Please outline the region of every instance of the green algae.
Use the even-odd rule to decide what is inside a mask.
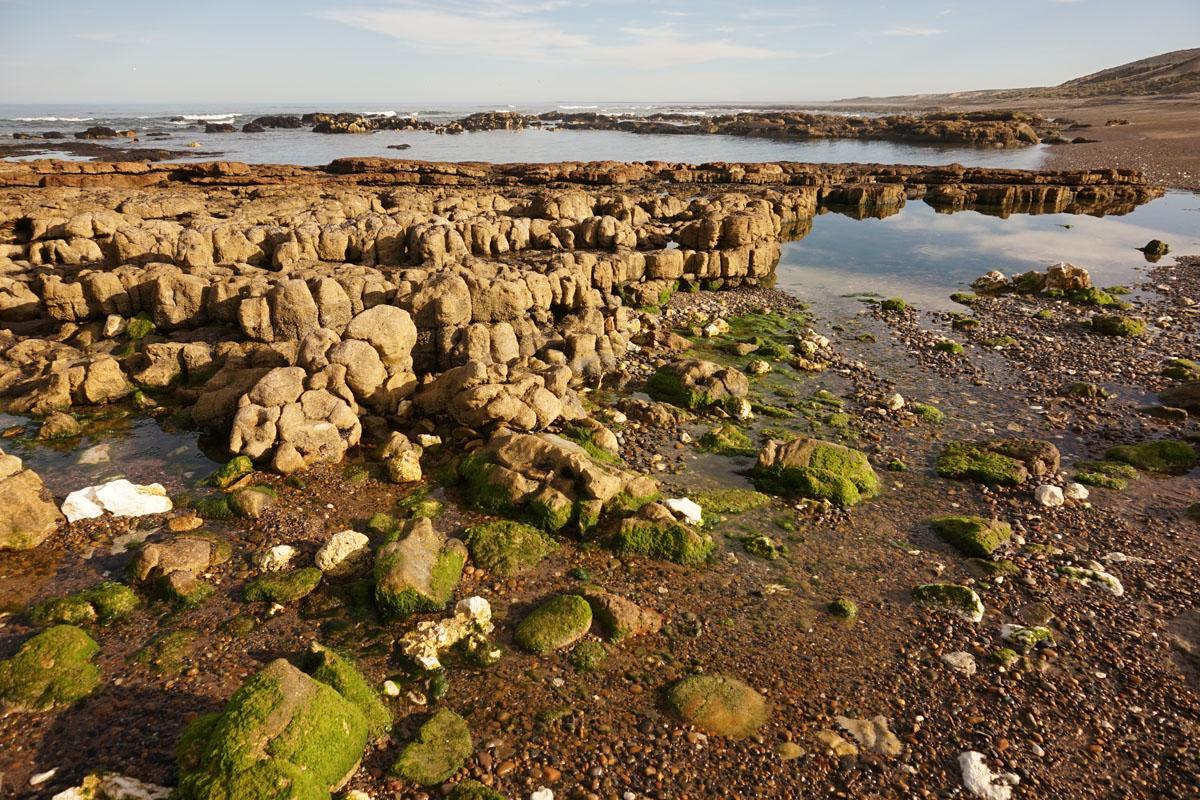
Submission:
[[[248,583],[244,590],[244,598],[250,602],[269,602],[285,604],[302,599],[316,589],[322,579],[323,573],[318,567],[306,567],[284,573],[264,575]]]
[[[608,650],[602,643],[590,640],[585,640],[578,643],[572,650],[568,659],[571,664],[577,671],[587,673],[597,672],[602,669],[608,656]]]
[[[722,489],[691,494],[690,498],[701,506],[704,515],[719,514],[741,514],[768,505],[771,500],[770,495],[747,489]]]
[[[636,518],[625,519],[612,538],[612,547],[617,553],[654,557],[685,565],[694,565],[705,563],[710,557],[716,546],[709,534],[698,532],[686,525],[677,522],[653,521]]]
[[[55,625],[25,641],[13,657],[0,662],[0,699],[11,706],[32,711],[43,711],[70,704],[92,693],[101,684],[101,671],[91,660],[99,653],[100,647],[85,631],[70,625]]]
[[[829,603],[826,608],[828,612],[834,616],[849,620],[855,619],[858,614],[858,606],[853,600],[843,597],[839,597]]]
[[[998,548],[1009,541],[1012,535],[1012,530],[1010,524],[994,519],[961,515],[950,515],[931,519],[931,525],[935,533],[944,541],[952,545],[966,556],[988,557]]]
[[[1099,334],[1107,336],[1131,338],[1140,336],[1145,332],[1147,325],[1145,321],[1129,317],[1114,315],[1094,317],[1091,321],[1091,329]]]
[[[1023,483],[1028,478],[1028,471],[1022,463],[1016,459],[998,452],[965,442],[949,442],[937,461],[936,469],[939,476],[960,480],[967,479],[990,485],[1013,486]]]
[[[1197,458],[1195,449],[1186,442],[1175,440],[1157,440],[1128,445],[1120,445],[1109,449],[1105,455],[1106,459],[1125,463],[1145,471],[1166,474],[1184,474],[1196,466]]]
[[[367,723],[370,738],[375,739],[389,733],[393,723],[392,713],[379,695],[359,670],[353,660],[315,642],[310,645],[304,660],[303,668],[311,677],[331,687],[359,709]]]
[[[472,526],[466,530],[465,539],[473,564],[502,577],[510,577],[527,571],[535,566],[558,547],[557,543],[539,529],[515,521],[499,520]]]
[[[725,423],[712,428],[703,434],[699,440],[700,447],[706,451],[722,455],[733,456],[745,456],[754,455],[757,451],[749,437],[739,428],[733,424]]]
[[[979,596],[969,587],[953,584],[926,584],[915,587],[910,594],[915,603],[945,610],[970,621],[978,622],[983,616],[984,608]]]
[[[186,662],[191,656],[198,645],[199,632],[189,629],[181,629],[158,636],[134,655],[134,660],[149,667],[159,674],[166,677],[175,677],[182,673]]]
[[[435,712],[418,730],[416,738],[405,746],[391,770],[393,774],[422,786],[429,787],[443,783],[455,774],[472,754],[474,747],[469,728],[465,720],[453,711],[443,708]]]
[[[668,690],[666,699],[668,708],[677,718],[708,733],[735,739],[743,739],[756,733],[767,722],[769,707],[762,695],[741,681],[722,675],[691,675],[677,682]]]
[[[592,613],[590,605],[581,595],[563,594],[548,599],[528,613],[517,626],[514,632],[514,640],[524,649],[536,655],[542,655],[571,645],[586,634],[592,623]]]

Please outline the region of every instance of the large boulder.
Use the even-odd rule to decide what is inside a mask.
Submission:
[[[799,437],[788,442],[769,440],[759,454],[753,473],[754,483],[761,491],[784,496],[825,500],[843,506],[850,506],[879,494],[879,481],[865,453],[837,444],[806,437]]]
[[[177,749],[180,777],[177,795],[181,800],[282,800],[326,800],[346,783],[357,769],[370,735],[369,721],[359,705],[332,686],[311,677],[283,659],[277,659],[247,681],[232,697],[223,712],[199,717],[186,729]]]
[[[466,546],[458,539],[448,539],[435,529],[428,518],[418,518],[407,522],[400,532],[397,540],[386,544],[378,550],[374,569],[376,605],[387,615],[403,618],[414,613],[440,611],[445,607],[459,581],[467,556]]]
[[[44,486],[40,477],[32,470],[24,469],[21,459],[0,450],[0,550],[23,550],[37,547],[52,533],[63,517]]]

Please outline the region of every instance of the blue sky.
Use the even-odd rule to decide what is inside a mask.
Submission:
[[[583,101],[805,101],[851,96],[1053,84],[1098,69],[1169,50],[1200,46],[1199,0],[1051,0],[860,2],[718,2],[711,0],[242,0],[0,0],[0,103],[340,102],[505,103]]]

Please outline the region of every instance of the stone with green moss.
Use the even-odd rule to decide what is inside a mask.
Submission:
[[[477,781],[468,779],[455,784],[446,800],[508,800],[504,795]]]
[[[198,717],[188,728],[177,747],[180,778],[175,797],[184,800],[327,800],[357,769],[369,738],[368,723],[357,706],[330,686],[311,677],[280,658],[249,679],[232,697],[222,713]]]
[[[1138,472],[1136,468],[1130,465],[1113,461],[1078,461],[1076,465],[1075,481],[1083,484],[1120,491],[1127,488],[1128,482],[1138,477]]]
[[[320,583],[323,573],[318,567],[306,567],[286,572],[261,576],[247,584],[244,590],[244,598],[250,602],[269,602],[285,604],[300,600],[315,590]]]
[[[965,566],[972,575],[979,578],[989,578],[1014,576],[1020,573],[1020,568],[1010,560],[993,560],[982,558],[973,557],[966,559]]]
[[[1041,309],[1033,315],[1036,319],[1045,321],[1053,319],[1054,315],[1053,311],[1049,309]]]
[[[1118,597],[1124,595],[1124,589],[1122,584],[1116,576],[1102,570],[1071,565],[1064,565],[1057,568],[1059,574],[1074,582],[1087,586],[1096,586]]]
[[[171,677],[181,674],[187,661],[198,646],[199,633],[189,628],[169,632],[157,637],[135,654],[134,660],[148,666],[160,675]]]
[[[467,548],[460,539],[447,539],[434,529],[429,519],[422,518],[407,521],[397,540],[381,547],[377,553],[374,570],[376,605],[385,616],[405,618],[415,613],[439,611],[445,608],[458,584],[467,556]]]
[[[197,515],[207,520],[232,520],[236,514],[228,496],[223,496],[197,499],[192,506]]]
[[[143,312],[130,319],[126,328],[126,334],[131,341],[139,341],[156,332],[156,326],[149,316]]]
[[[909,405],[909,409],[921,420],[932,424],[941,424],[945,419],[945,414],[941,410],[934,406],[929,404],[918,402],[914,402]]]
[[[562,437],[579,445],[594,459],[601,462],[612,464],[621,464],[622,460],[618,454],[606,449],[599,444],[598,437],[603,436],[602,429],[578,424],[570,424],[563,427]]]
[[[254,471],[253,461],[247,456],[242,455],[235,457],[209,475],[205,482],[217,488],[223,489],[227,488],[242,478],[250,474]]]
[[[417,491],[397,502],[396,507],[399,512],[410,518],[421,518],[436,519],[443,511],[445,506],[442,502],[434,498],[429,497],[425,491]]]
[[[1170,252],[1170,248],[1168,244],[1160,240],[1153,239],[1140,249],[1148,258],[1155,259],[1161,258]]]
[[[858,609],[857,605],[853,600],[843,597],[839,597],[828,604],[827,609],[830,614],[845,619],[851,620],[857,617],[858,613]]]
[[[880,490],[878,478],[864,453],[841,445],[805,437],[800,437],[789,442],[769,441],[760,452],[752,477],[756,486],[760,491],[788,497],[802,497],[818,500],[826,500],[839,506],[852,506],[863,500],[876,496]]]
[[[652,399],[687,409],[701,409],[713,407],[746,396],[749,390],[748,379],[736,369],[722,367],[712,362],[696,359],[688,359],[667,364],[659,368],[646,382],[645,390]]]
[[[1200,364],[1193,360],[1185,358],[1174,358],[1169,361],[1166,367],[1163,368],[1162,374],[1166,377],[1185,382],[1200,381]]]
[[[14,708],[32,711],[43,711],[70,704],[92,693],[101,684],[101,671],[92,661],[101,648],[85,631],[70,625],[56,625],[26,640],[13,657],[0,662],[0,700]]]
[[[752,455],[756,452],[753,443],[745,433],[735,425],[728,423],[724,423],[710,429],[700,437],[699,442],[701,448],[707,451],[722,455],[733,456],[741,456]]]
[[[769,495],[748,489],[722,489],[690,494],[690,498],[702,507],[704,515],[721,514],[740,514],[769,505],[771,499]]]
[[[977,305],[980,301],[981,298],[976,294],[967,292],[957,292],[950,295],[950,299],[954,302],[962,305],[969,306]]]
[[[1007,642],[1023,653],[1028,653],[1040,645],[1045,644],[1053,644],[1056,640],[1050,628],[1042,626],[1025,626],[1013,624],[1007,624],[1001,628],[1001,637]]]
[[[1078,304],[1098,306],[1111,306],[1116,305],[1120,302],[1106,291],[1094,286],[1073,290],[1066,295],[1070,302]]]
[[[976,329],[980,324],[979,320],[968,316],[955,314],[952,319],[951,326],[953,330],[968,331]]]
[[[473,743],[469,728],[465,720],[453,711],[444,708],[438,710],[419,728],[416,738],[405,746],[391,770],[394,775],[426,787],[442,784],[460,770],[473,751]]]
[[[572,650],[569,656],[570,663],[577,671],[588,673],[599,671],[603,666],[608,656],[608,650],[602,643],[590,640],[586,640],[578,643]]]
[[[675,683],[667,692],[667,704],[672,713],[683,722],[710,734],[736,739],[741,739],[754,735],[766,724],[769,714],[769,705],[761,694],[741,681],[719,674],[689,676]]]
[[[514,640],[524,649],[536,655],[541,655],[567,647],[579,640],[588,632],[592,622],[592,610],[586,599],[580,595],[562,594],[548,599],[527,614],[514,630]]]
[[[994,650],[990,655],[991,660],[995,663],[1003,667],[1007,668],[1011,667],[1019,661],[1021,657],[1014,649],[1007,647],[1002,647]]]
[[[1145,471],[1166,474],[1184,474],[1196,466],[1197,458],[1195,449],[1187,442],[1175,440],[1158,440],[1129,445],[1121,445],[1109,449],[1104,456],[1108,459],[1125,463]]]
[[[749,554],[768,560],[775,560],[787,554],[787,547],[779,544],[763,533],[750,533],[739,537],[744,550]]]
[[[880,306],[881,310],[891,312],[905,312],[908,308],[908,304],[903,298],[897,297],[891,297],[880,302]]]
[[[533,568],[558,547],[556,542],[539,529],[515,521],[501,520],[474,525],[466,530],[465,539],[473,563],[477,566],[503,577],[508,577],[525,572]]]
[[[1073,382],[1064,386],[1061,390],[1061,394],[1066,397],[1077,399],[1105,399],[1111,396],[1111,392],[1096,384],[1088,382]]]
[[[682,523],[662,520],[652,520],[635,517],[623,520],[612,538],[612,546],[618,553],[654,557],[685,565],[696,565],[707,562],[716,546],[710,535],[696,530]]]
[[[353,660],[313,641],[309,647],[304,660],[304,671],[317,680],[333,688],[347,700],[357,706],[366,721],[371,739],[376,739],[388,733],[393,723],[392,713],[379,695],[359,670]]]
[[[964,351],[964,346],[960,343],[946,338],[935,343],[933,347],[935,351],[953,355],[961,355]]]
[[[1002,335],[994,337],[984,338],[979,341],[984,347],[999,348],[1011,347],[1017,343],[1017,339],[1008,335]]]
[[[970,587],[954,584],[926,584],[915,587],[910,594],[914,602],[943,610],[972,622],[980,622],[984,613],[984,606],[978,595]]]
[[[398,521],[390,515],[382,512],[377,512],[370,517],[366,524],[366,531],[386,540],[394,535],[399,525]]]
[[[1010,524],[994,519],[961,515],[949,515],[931,519],[931,525],[935,533],[944,541],[952,545],[966,556],[988,557],[998,548],[1009,541],[1012,535],[1012,530]]]
[[[1139,319],[1116,315],[1095,316],[1091,321],[1092,330],[1102,335],[1128,338],[1141,336],[1145,332],[1147,325],[1145,321]]]
[[[938,474],[943,477],[961,480],[972,480],[989,485],[1014,486],[1022,483],[1029,478],[1029,471],[1025,465],[1017,459],[984,447],[964,442],[949,442],[937,462],[936,469]]]

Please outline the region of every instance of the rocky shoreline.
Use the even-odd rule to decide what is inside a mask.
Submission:
[[[90,796],[120,796],[271,797],[279,785],[302,797],[600,798],[909,796],[963,791],[976,797],[1186,797],[1200,787],[1200,770],[1188,747],[1197,734],[1196,459],[1200,334],[1194,257],[1164,259],[1144,287],[1093,287],[1086,271],[1066,264],[1022,276],[987,275],[956,315],[925,313],[898,298],[875,298],[853,317],[824,318],[772,285],[783,242],[803,236],[820,212],[879,217],[920,199],[943,211],[1124,213],[1162,193],[1133,171],[1044,172],[872,165],[597,163],[490,165],[342,158],[326,166],[38,162],[0,163],[0,410],[23,416],[3,434],[0,520],[0,792],[16,797],[55,795],[94,775]],[[199,433],[221,466],[202,482],[164,472],[159,487],[107,484],[53,499],[13,450],[103,442],[105,415],[149,416]],[[121,796],[110,773],[154,784]]]

